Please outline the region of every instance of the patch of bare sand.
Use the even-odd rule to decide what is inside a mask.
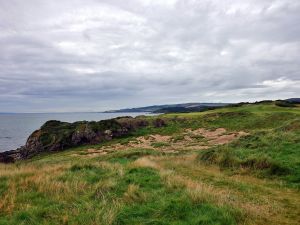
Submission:
[[[225,133],[226,133],[226,129],[222,128],[217,128],[217,129],[213,131],[202,128],[201,128],[194,130],[188,129],[187,128],[186,133],[194,135],[200,135],[208,139],[212,139],[217,137]]]
[[[166,136],[155,134],[156,135],[142,136],[135,139],[137,140],[131,141],[126,145],[122,146],[126,148],[129,148],[127,147],[138,148],[147,148],[154,149],[154,146],[153,148],[152,143],[159,142],[164,142],[169,143],[171,139],[171,136]]]
[[[244,131],[227,133],[226,129],[222,128],[218,128],[214,130],[209,130],[204,128],[200,128],[195,130],[187,129],[183,134],[183,139],[176,142],[172,141],[172,136],[155,134],[155,135],[144,136],[138,137],[134,140],[130,141],[124,145],[119,143],[111,145],[104,146],[98,149],[91,148],[86,150],[87,155],[92,157],[107,154],[111,152],[124,150],[132,148],[143,148],[150,149],[167,153],[176,153],[184,151],[201,150],[207,149],[215,145],[221,145],[229,143],[236,139],[240,138],[242,136],[249,135]],[[169,144],[158,148],[154,148],[153,144],[158,142],[163,143]]]
[[[192,135],[199,135],[204,137],[207,141],[208,145],[221,145],[229,143],[236,139],[240,138],[240,137],[248,135],[249,134],[243,131],[237,132],[232,132],[228,134],[225,133],[227,132],[225,128],[218,128],[215,130],[211,131],[203,128],[200,128],[195,130],[188,129],[186,130],[186,134],[191,136]]]
[[[210,148],[210,146],[204,145],[195,145],[193,146],[186,146],[184,147],[186,151],[187,150],[204,150]]]
[[[157,135],[152,135],[148,136],[151,137],[149,138],[156,142],[168,142],[170,141],[172,137],[170,136],[164,136],[156,134]]]

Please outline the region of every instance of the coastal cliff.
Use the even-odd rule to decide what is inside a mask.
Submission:
[[[148,126],[160,127],[166,125],[165,120],[160,119],[150,120],[143,116],[141,117],[122,117],[106,120],[102,120],[97,122],[93,121],[92,122],[84,121],[70,123],[53,120],[48,121],[39,129],[35,131],[29,136],[25,145],[17,149],[0,153],[0,162],[5,163],[11,163],[18,160],[27,159],[44,152],[53,152],[62,151],[68,148],[89,144],[96,144],[113,139],[114,138],[125,136],[140,128]]]

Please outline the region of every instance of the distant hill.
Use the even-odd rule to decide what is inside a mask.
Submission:
[[[129,108],[114,110],[105,111],[104,113],[131,113],[138,112],[159,113],[181,113],[194,112],[198,112],[215,109],[222,107],[228,106],[235,107],[241,106],[247,104],[256,104],[273,103],[278,106],[283,107],[291,107],[295,106],[292,104],[300,104],[300,98],[289,98],[289,99],[273,101],[274,100],[269,100],[257,101],[252,103],[248,102],[234,103],[189,103],[175,104],[155,105],[143,107]]]
[[[203,111],[204,109],[211,108],[215,108],[222,107],[228,105],[230,105],[230,103],[184,103],[180,104],[155,105],[143,107],[133,108],[128,108],[116,110],[113,110],[105,111],[105,113],[115,113],[142,112],[157,113],[178,112],[188,112]]]
[[[199,112],[203,111],[216,109],[222,107],[224,107],[224,105],[220,106],[205,106],[187,107],[169,107],[160,109],[153,112],[154,113],[180,113],[195,112]]]
[[[288,98],[290,99],[286,99],[285,101],[296,104],[300,104],[300,98]]]

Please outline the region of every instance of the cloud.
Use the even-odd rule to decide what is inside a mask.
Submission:
[[[8,1],[0,0],[0,111],[97,111],[115,108],[141,106],[146,105],[195,101],[208,102],[230,102],[297,97],[300,93],[300,28],[297,23],[300,19],[300,3],[296,0],[253,0],[249,1],[227,0],[200,1],[190,0],[172,0],[164,1],[132,0],[128,1],[114,0],[68,0],[62,1],[14,0]]]

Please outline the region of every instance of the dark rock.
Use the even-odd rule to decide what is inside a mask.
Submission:
[[[17,160],[21,159],[22,157],[20,150],[20,148],[16,150],[5,151],[7,152],[1,152],[0,155],[0,162],[5,163],[12,163],[16,161]]]
[[[88,124],[85,124],[82,128],[74,131],[71,137],[71,142],[75,145],[79,145],[89,143],[97,142],[97,135],[91,128]]]

